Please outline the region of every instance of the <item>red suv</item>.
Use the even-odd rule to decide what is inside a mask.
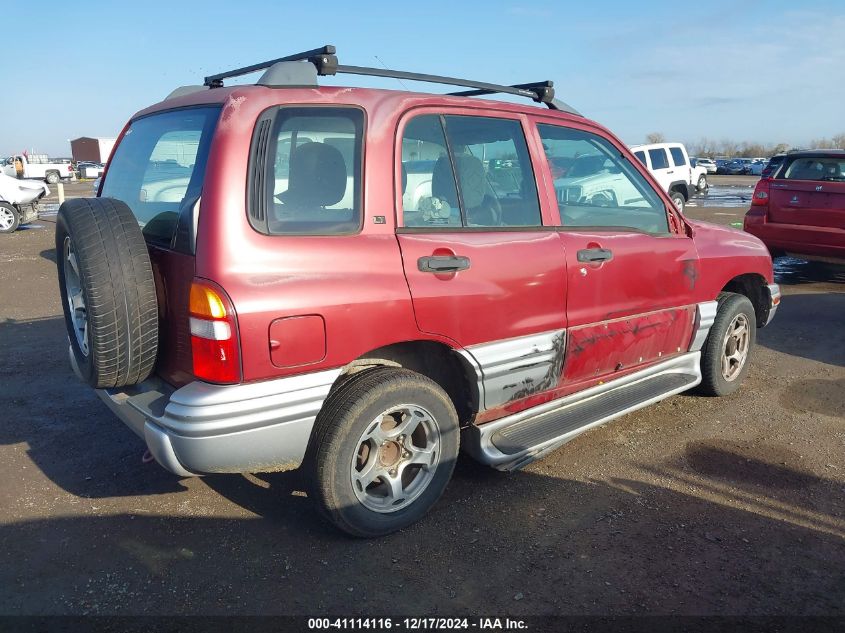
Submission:
[[[67,201],[59,213],[56,237],[58,271],[74,369],[143,440],[156,461],[179,476],[302,469],[322,514],[351,535],[377,537],[418,520],[439,498],[451,475],[460,448],[497,469],[519,469],[591,427],[695,386],[713,396],[733,392],[747,371],[756,330],[771,321],[780,298],[766,246],[748,234],[686,219],[618,137],[555,99],[551,82],[505,86],[451,78],[340,65],[331,46],[207,78],[205,86],[184,88],[132,117],[117,142],[97,199]],[[342,73],[385,76],[464,87],[448,95],[317,86],[317,76]],[[256,85],[221,87],[224,78],[266,68]],[[526,97],[544,107],[471,98],[495,93]],[[561,173],[555,166],[577,162],[578,173]]]
[[[763,178],[758,182],[753,195],[750,209],[745,216],[744,225],[745,230],[761,239],[774,255],[788,254],[807,259],[845,265],[845,150],[814,150],[788,153],[773,177]]]

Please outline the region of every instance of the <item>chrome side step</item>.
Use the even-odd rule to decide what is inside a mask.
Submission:
[[[516,470],[545,455],[586,430],[691,388],[701,382],[700,363],[700,351],[688,353],[624,377],[480,426],[472,426],[465,430],[462,442],[464,448],[477,459],[500,470]]]

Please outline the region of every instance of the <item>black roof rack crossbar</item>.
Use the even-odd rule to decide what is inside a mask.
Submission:
[[[541,94],[539,91],[548,88],[553,89],[554,82],[550,80],[546,81],[525,83],[509,85],[508,87],[512,88],[529,90],[536,93],[539,99]],[[478,96],[490,94],[494,94],[498,90],[486,89],[479,89],[475,90],[472,90],[448,93],[451,95],[456,96]]]
[[[574,110],[554,99],[553,81],[538,82],[523,84],[509,85],[509,86],[443,76],[367,67],[338,65],[336,70],[338,74],[352,74],[374,76],[473,88],[473,90],[460,92],[447,93],[454,96],[473,96],[500,93],[514,95],[529,98],[536,102],[543,103],[553,109],[560,109],[577,114]]]
[[[501,93],[528,98],[536,102],[546,104],[549,108],[579,115],[577,111],[555,98],[554,85],[552,81],[548,81],[509,85],[502,85],[444,76],[393,70],[381,68],[342,65],[338,64],[335,45],[326,45],[322,47],[206,77],[203,85],[214,88],[222,87],[224,79],[239,76],[269,68],[280,62],[308,61],[316,67],[318,75],[348,74],[372,76],[464,87],[471,89],[447,94],[454,96],[476,96]]]
[[[240,76],[268,68],[279,62],[308,60],[317,65],[319,69],[323,62],[326,62],[330,60],[318,59],[322,56],[333,56],[336,52],[335,46],[331,45],[326,45],[322,47],[248,66],[205,77],[204,81],[204,85],[212,87],[222,87],[222,81],[225,79]],[[328,72],[320,74],[333,74]]]
[[[549,108],[581,116],[579,112],[567,104],[555,98],[554,85],[552,80],[545,81],[510,85],[508,87],[528,90],[533,92],[537,95],[534,100],[546,104]],[[500,91],[478,89],[476,90],[463,91],[447,93],[452,96],[479,96],[493,94]]]

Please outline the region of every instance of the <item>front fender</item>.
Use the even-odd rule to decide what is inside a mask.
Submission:
[[[773,267],[771,257],[764,243],[751,234],[733,228],[685,218],[694,231],[693,237],[700,262],[700,272],[695,284],[694,292],[697,301],[713,300],[730,281],[742,275],[753,274],[759,275],[762,283],[769,284],[773,283]]]

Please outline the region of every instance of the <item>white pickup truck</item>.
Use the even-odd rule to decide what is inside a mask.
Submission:
[[[685,205],[695,190],[702,191],[707,190],[707,170],[703,167],[693,167],[686,149],[682,143],[654,143],[656,144],[637,145],[630,148],[637,158],[645,165],[668,194],[679,209],[683,211]]]
[[[70,163],[52,162],[45,154],[32,154],[28,155],[18,154],[9,157],[3,161],[2,170],[4,174],[13,177],[17,177],[20,169],[22,172],[22,178],[43,180],[50,184],[56,184],[61,179],[69,179],[74,177],[73,167]]]

